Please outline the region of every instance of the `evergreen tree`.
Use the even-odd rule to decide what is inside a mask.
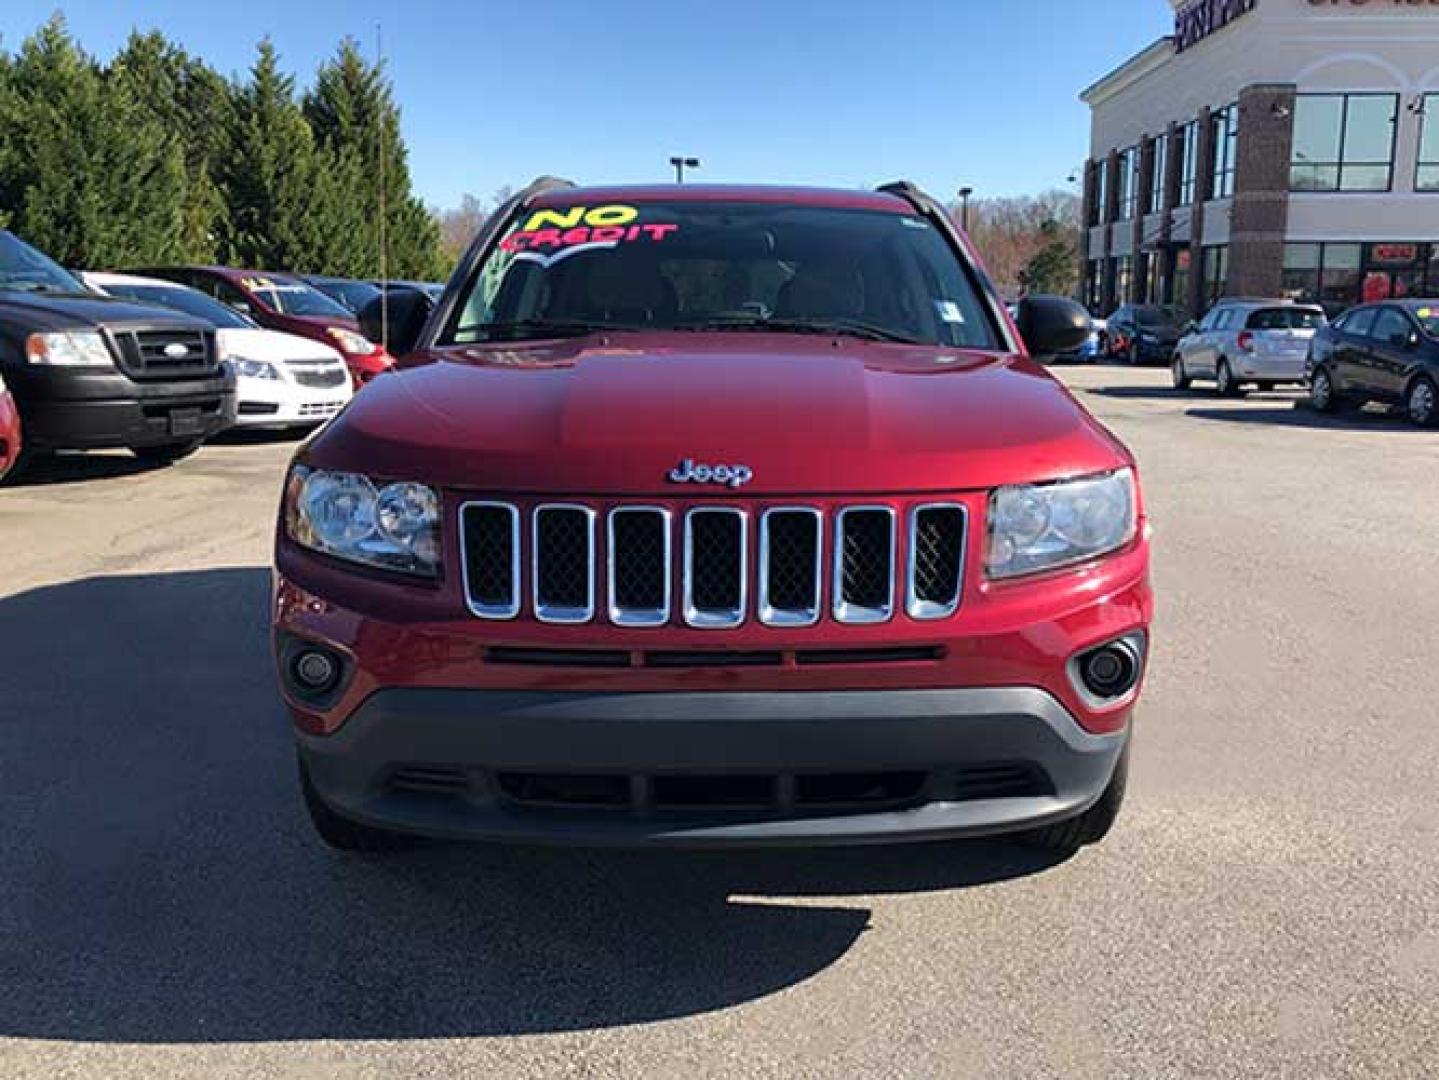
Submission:
[[[109,80],[96,63],[72,42],[62,17],[56,16],[23,44],[19,53],[0,70],[0,204],[8,208],[11,227],[32,243],[68,265],[91,268],[173,260],[179,256],[186,180],[180,143],[122,80]]]
[[[182,208],[183,220],[178,244],[185,262],[224,261],[229,253],[220,251],[228,210],[218,178],[224,162],[230,158],[233,111],[230,85],[217,73],[154,30],[147,34],[134,33],[111,64],[107,76],[128,86],[137,100],[145,102],[152,116],[179,139],[182,148],[187,188]]]
[[[295,99],[293,79],[281,72],[275,48],[267,38],[261,44],[248,82],[237,88],[234,97],[233,151],[222,172],[222,184],[229,210],[224,245],[233,260],[246,268],[317,272],[328,269],[325,248],[327,231],[322,212],[330,186],[322,174],[311,129]]]
[[[332,209],[330,221],[346,223],[334,238],[334,272],[370,278],[379,275],[381,181],[384,187],[387,274],[394,278],[433,278],[447,273],[437,222],[427,208],[413,195],[406,148],[400,133],[400,115],[382,68],[365,60],[353,38],[344,40],[333,59],[320,67],[313,88],[305,95],[304,108],[327,168],[335,171],[348,205]]]
[[[1067,295],[1073,292],[1077,284],[1078,268],[1077,244],[1074,235],[1052,219],[1042,223],[1040,230],[1043,245],[1029,260],[1020,275],[1022,287],[1027,294],[1046,294]]]

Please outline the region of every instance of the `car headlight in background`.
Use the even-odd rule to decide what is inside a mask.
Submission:
[[[986,569],[989,579],[1003,579],[1045,571],[1088,560],[1126,546],[1135,535],[1138,521],[1133,470],[1126,468],[1107,474],[1047,484],[1009,486],[996,489],[990,496],[988,519],[989,525]]]
[[[278,368],[274,365],[266,361],[231,356],[226,361],[234,372],[237,377],[271,380],[277,380],[281,378]]]
[[[366,355],[377,351],[377,346],[360,333],[342,328],[332,327],[327,328],[326,332],[344,353],[355,355]]]
[[[383,569],[432,578],[440,574],[440,500],[435,489],[413,482],[376,483],[362,475],[296,467],[287,481],[285,500],[286,529],[292,540],[303,546],[335,557]]]
[[[26,340],[26,355],[31,364],[72,367],[114,367],[114,361],[101,334],[94,331],[67,331],[31,334]]]

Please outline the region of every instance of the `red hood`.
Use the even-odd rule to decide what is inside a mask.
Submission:
[[[706,497],[732,493],[721,487],[678,489],[665,478],[685,458],[711,465],[746,465],[754,472],[744,495],[956,491],[1105,470],[1129,461],[1128,454],[1043,368],[1024,358],[788,335],[618,335],[553,342],[441,349],[406,361],[407,370],[374,382],[305,451],[306,460],[319,467],[350,468],[363,461],[372,474],[492,492]]]

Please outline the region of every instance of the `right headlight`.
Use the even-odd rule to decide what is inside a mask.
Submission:
[[[1004,579],[1051,570],[1091,559],[1123,547],[1133,539],[1137,528],[1137,504],[1133,470],[1125,468],[1106,474],[1046,484],[1006,486],[993,491],[989,500],[986,569],[989,579]]]
[[[342,559],[392,571],[430,578],[438,577],[440,569],[440,499],[434,488],[410,482],[375,483],[363,475],[295,467],[292,471],[286,487],[284,512],[287,534],[299,545]]]
[[[26,340],[26,356],[30,363],[40,365],[75,367],[114,367],[114,361],[101,334],[95,331],[65,331],[31,334]]]
[[[247,358],[236,356],[230,356],[226,362],[238,377],[266,380],[279,380],[281,376],[277,366],[267,361]]]

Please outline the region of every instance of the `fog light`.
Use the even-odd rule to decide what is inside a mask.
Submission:
[[[328,693],[336,687],[341,675],[341,666],[333,656],[317,648],[304,648],[296,653],[290,664],[291,674],[298,687],[308,694],[321,695]]]
[[[1139,680],[1142,665],[1141,656],[1141,640],[1127,637],[1100,647],[1078,657],[1075,666],[1075,671],[1084,689],[1100,701],[1109,701],[1120,698],[1132,691]]]

